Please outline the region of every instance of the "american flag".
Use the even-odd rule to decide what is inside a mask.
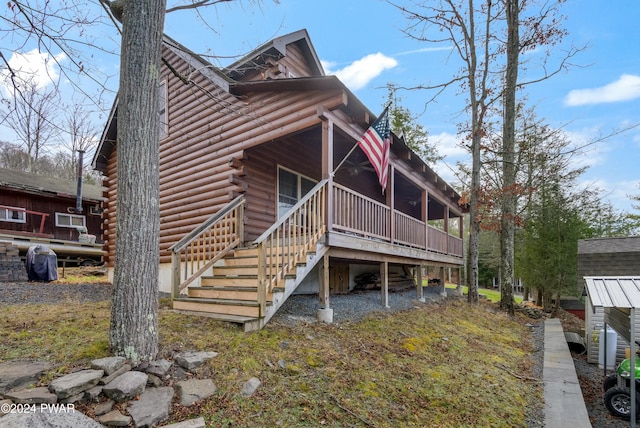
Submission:
[[[359,147],[364,151],[377,174],[383,191],[386,189],[389,160],[390,140],[390,131],[388,113],[388,106],[383,112],[364,134],[358,143]]]

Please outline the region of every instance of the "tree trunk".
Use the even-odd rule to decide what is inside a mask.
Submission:
[[[118,99],[117,213],[114,281],[110,333],[111,350],[115,355],[124,356],[135,364],[155,358],[158,350],[159,210],[159,136],[158,91],[161,51],[166,1],[148,0],[126,0],[124,4],[120,78],[120,88]]]
[[[513,315],[515,310],[513,290],[514,280],[514,241],[516,206],[515,134],[516,102],[516,90],[519,62],[519,35],[518,31],[519,19],[518,0],[506,0],[505,5],[507,25],[507,44],[506,48],[507,56],[505,79],[505,85],[503,95],[504,108],[503,127],[503,159],[502,166],[503,174],[502,209],[500,243],[501,251],[501,301],[500,305],[502,309]]]

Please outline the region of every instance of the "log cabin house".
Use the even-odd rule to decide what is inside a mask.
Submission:
[[[386,193],[382,192],[378,179],[364,153],[359,148],[346,156],[376,118],[338,78],[326,75],[305,29],[274,39],[228,67],[221,70],[166,36],[161,74],[160,209],[160,291],[171,292],[173,309],[197,312],[243,324],[246,330],[261,328],[292,293],[318,293],[321,311],[330,311],[330,294],[350,292],[356,275],[373,271],[381,277],[381,305],[387,305],[390,279],[399,272],[417,272],[418,284],[422,284],[422,266],[430,266],[458,273],[463,262],[462,217],[467,208],[459,206],[459,195],[393,133]],[[106,174],[105,238],[106,265],[112,269],[114,258],[117,179],[117,99],[94,157],[94,167]],[[422,287],[417,286],[417,296],[421,297]]]
[[[77,182],[8,169],[0,168],[0,241],[8,241],[18,248],[23,260],[29,247],[38,244],[45,244],[58,255],[58,260],[77,263],[93,264],[102,262],[103,246],[99,238],[102,231],[102,208],[104,188],[87,184],[82,186],[80,199],[77,194]],[[78,228],[86,228],[82,237]],[[82,211],[77,208],[79,203]]]

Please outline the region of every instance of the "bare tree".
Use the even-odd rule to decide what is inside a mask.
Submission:
[[[51,120],[54,116],[55,108],[55,92],[47,89],[38,89],[37,84],[30,79],[20,85],[21,89],[21,96],[12,103],[6,103],[8,108],[3,113],[4,123],[14,131],[19,144],[23,146],[27,155],[27,171],[36,172],[36,166],[40,156],[44,154],[46,147],[52,145],[58,134],[58,129]]]
[[[437,91],[432,100],[450,86],[459,85],[467,97],[468,103],[466,108],[470,118],[470,124],[462,131],[470,141],[472,161],[468,199],[470,210],[470,225],[467,278],[468,288],[468,302],[478,304],[478,241],[480,230],[479,198],[481,183],[480,177],[482,140],[485,136],[485,121],[495,100],[496,89],[491,68],[502,44],[493,44],[492,29],[501,13],[491,1],[482,2],[481,7],[475,7],[473,0],[439,0],[437,1],[410,1],[411,7],[388,2],[401,11],[408,21],[408,26],[403,32],[417,40],[430,43],[447,43],[452,45],[452,51],[464,65],[449,81],[439,84],[403,89],[424,89]]]
[[[503,100],[504,110],[503,114],[502,151],[502,172],[503,186],[502,193],[500,247],[501,251],[501,266],[500,270],[501,298],[500,306],[510,314],[514,314],[514,298],[513,294],[514,276],[514,247],[516,204],[516,195],[515,191],[516,179],[515,151],[516,93],[518,77],[520,44],[519,33],[519,0],[505,0],[505,11],[507,27],[506,54],[506,65],[503,94]]]
[[[61,146],[67,149],[70,160],[70,168],[64,169],[64,174],[70,179],[74,178],[77,170],[78,152],[90,152],[94,150],[98,142],[98,129],[91,121],[88,111],[79,103],[76,103],[66,110],[64,128],[64,138]],[[86,156],[84,161],[90,160],[92,156]],[[84,171],[87,165],[82,165]]]

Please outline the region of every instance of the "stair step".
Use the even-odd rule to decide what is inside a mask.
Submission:
[[[204,287],[189,287],[188,292],[189,297],[194,298],[222,299],[229,300],[258,301],[258,292],[257,287],[244,287],[206,286]],[[269,296],[266,297],[269,301]]]
[[[228,267],[233,266],[253,266],[258,267],[258,258],[254,256],[236,256],[232,258],[228,257],[223,259],[224,261],[224,266]]]
[[[173,305],[173,309],[189,311],[215,313],[258,318],[260,309],[258,303],[254,301],[250,302],[238,300],[222,299],[192,298],[189,297],[185,298],[174,298]],[[269,301],[267,305],[271,304]]]
[[[201,279],[201,286],[213,286],[236,287],[256,287],[258,282],[258,275],[234,276],[219,276],[203,276]]]
[[[241,316],[235,315],[225,314],[210,312],[201,312],[193,311],[177,310],[173,309],[177,312],[182,314],[199,316],[211,318],[221,321],[234,323],[245,324],[245,323],[257,320],[259,318],[253,317]]]
[[[235,266],[214,266],[213,271],[214,276],[218,275],[231,276],[239,276],[258,275],[258,265],[237,265]]]
[[[259,252],[259,247],[254,247],[252,248],[247,248],[235,249],[233,257],[242,258],[258,258]],[[316,252],[315,250],[307,251],[307,255],[314,256]],[[278,249],[278,253],[281,254],[280,249]]]

